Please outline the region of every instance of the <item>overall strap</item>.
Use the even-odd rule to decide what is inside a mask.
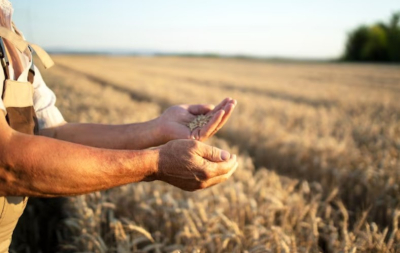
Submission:
[[[4,77],[2,95],[2,99],[4,99],[5,89],[5,81],[10,78],[9,67],[9,60],[6,51],[3,39],[4,38],[0,37],[0,59],[2,67],[4,73]]]
[[[29,45],[28,44],[29,52],[26,53],[30,53],[30,59],[31,63],[30,68],[28,74],[28,81],[32,84],[33,84],[35,73],[35,71],[34,66],[35,68],[33,56],[34,52],[33,48]],[[13,21],[12,21],[11,25],[17,35],[21,38],[23,38],[23,36],[22,32],[18,29]]]
[[[1,99],[4,99],[5,89],[5,80],[10,79],[10,74],[9,67],[10,63],[7,55],[4,42],[2,37],[0,37],[0,60],[4,75],[4,77],[2,95]],[[30,68],[28,74],[27,81],[33,84],[34,80],[35,73],[34,64],[33,54],[34,52],[33,48],[29,45],[28,47],[31,53],[31,63]]]
[[[32,47],[30,46],[28,46],[31,53],[31,63],[30,68],[28,74],[28,83],[29,81],[32,85],[34,81],[35,72],[35,68],[33,56],[34,51]]]
[[[27,42],[28,41],[23,40],[21,36],[8,29],[4,27],[0,26],[0,37],[2,37],[6,39],[10,42],[21,52],[25,52],[26,49],[27,51],[28,46],[31,46],[34,50],[40,59],[46,69],[51,67],[55,64],[54,63],[49,55],[39,46],[35,44]]]

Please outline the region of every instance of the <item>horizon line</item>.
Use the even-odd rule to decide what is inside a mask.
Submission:
[[[310,57],[290,56],[268,55],[261,55],[241,53],[224,53],[208,51],[202,52],[194,52],[186,51],[188,52],[170,51],[157,50],[145,49],[89,49],[79,48],[81,49],[68,48],[46,47],[46,51],[50,54],[55,54],[86,55],[104,55],[127,56],[169,56],[192,57],[222,58],[250,59],[253,60],[271,60],[294,61],[311,61],[326,62],[337,61],[341,59],[341,56],[333,57]]]

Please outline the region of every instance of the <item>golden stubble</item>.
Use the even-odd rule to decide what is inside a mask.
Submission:
[[[398,66],[336,64],[302,64],[210,59],[70,56],[56,56],[58,66],[44,74],[48,84],[58,96],[58,105],[68,121],[94,122],[117,124],[152,119],[168,106],[176,104],[216,103],[226,96],[231,96],[240,102],[228,124],[209,143],[235,153],[239,153],[240,166],[231,179],[210,189],[193,193],[187,193],[160,182],[133,184],[103,192],[90,194],[70,199],[66,208],[71,215],[63,224],[70,233],[60,232],[66,247],[80,251],[104,252],[108,251],[201,252],[366,252],[397,252],[400,247],[398,227],[399,211],[396,204],[400,199],[398,188],[400,181],[400,105],[397,100],[400,93],[400,70]]]

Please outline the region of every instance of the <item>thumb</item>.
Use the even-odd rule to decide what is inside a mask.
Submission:
[[[231,158],[231,154],[227,151],[219,149],[215,147],[203,144],[201,149],[199,149],[199,155],[208,160],[211,162],[220,162],[227,161]]]
[[[213,105],[205,104],[200,104],[198,105],[191,105],[188,107],[188,111],[192,114],[194,115],[205,114],[214,109],[214,107]]]

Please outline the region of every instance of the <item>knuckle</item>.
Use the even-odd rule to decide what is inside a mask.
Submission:
[[[218,151],[216,147],[212,147],[211,152],[211,157],[214,159],[218,158]]]
[[[198,149],[199,148],[199,144],[198,141],[194,140],[190,140],[190,148],[196,150],[194,149]]]
[[[204,159],[203,159],[200,161],[199,168],[201,168],[201,170],[206,171],[204,170],[208,170],[209,163],[208,160]]]
[[[192,152],[196,151],[197,147],[196,141],[194,140],[188,140],[186,143],[185,147],[184,145],[184,153],[194,153]]]
[[[201,186],[202,186],[201,182],[197,181],[195,182],[193,182],[189,188],[185,190],[192,192],[203,189]]]
[[[207,180],[212,178],[212,174],[208,171],[202,171],[202,173],[201,173],[199,178],[202,180]]]
[[[199,185],[199,189],[203,189],[207,188],[207,183],[205,182],[201,182]]]

